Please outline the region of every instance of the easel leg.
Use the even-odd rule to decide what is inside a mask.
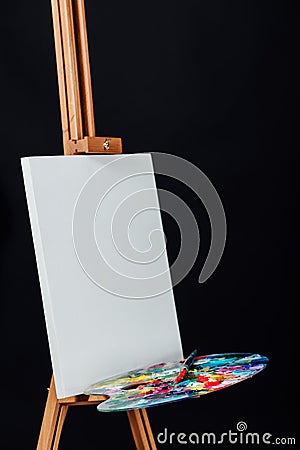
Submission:
[[[53,376],[52,377],[51,382],[45,409],[41,428],[38,442],[37,446],[37,450],[53,450],[57,449],[62,428],[66,415],[68,407],[58,403],[56,393]],[[53,445],[53,441],[55,437],[54,446]]]
[[[57,424],[54,442],[51,450],[58,450],[59,443],[62,430],[63,426],[68,410],[68,406],[66,405],[61,405],[60,412]]]
[[[152,431],[148,416],[146,409],[142,409],[141,412],[145,429],[147,434],[150,447],[151,450],[156,450],[156,445]]]
[[[37,446],[37,450],[58,450],[59,443],[62,430],[69,406],[68,404],[60,403],[57,399],[53,375],[52,377],[41,428]],[[139,410],[132,410],[127,412],[128,417],[131,429],[137,450],[156,450],[156,445],[149,421],[146,409]],[[71,404],[89,404],[87,400],[83,402],[80,400],[76,403],[76,399],[72,402],[68,401]],[[100,401],[99,399],[96,403]]]
[[[143,410],[132,410],[127,412],[128,417],[130,424],[133,436],[137,450],[156,450],[156,446],[155,442],[150,425],[146,410],[142,409]]]

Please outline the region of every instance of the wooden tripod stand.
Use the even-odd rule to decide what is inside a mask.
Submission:
[[[120,138],[95,136],[95,127],[87,35],[85,13],[84,0],[52,0],[52,8],[56,55],[61,115],[63,134],[64,155],[71,155],[85,153],[96,153],[109,154],[122,153],[122,144]],[[103,396],[95,396],[79,395],[61,399],[57,398],[53,375],[52,377],[37,446],[37,450],[57,450],[64,422],[69,406],[96,405],[107,398]],[[146,409],[128,411],[127,413],[135,444],[138,450],[156,450],[156,445],[146,411]]]

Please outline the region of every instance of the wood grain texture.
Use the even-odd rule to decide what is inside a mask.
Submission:
[[[52,12],[53,24],[55,47],[56,59],[57,71],[59,94],[61,117],[63,137],[63,141],[64,149],[68,149],[68,141],[70,140],[69,125],[69,119],[68,112],[66,87],[65,72],[64,58],[63,53],[62,40],[61,27],[60,8],[57,0],[51,0],[52,8]]]
[[[81,395],[69,397],[61,399],[57,399],[54,377],[52,376],[45,409],[37,447],[37,450],[58,450],[61,434],[68,410],[70,406],[96,405],[107,399],[107,396]],[[137,450],[156,450],[156,446],[147,414],[147,412],[144,408],[143,410],[132,410],[127,412],[127,414],[134,440]]]
[[[132,433],[137,450],[155,450],[157,449],[152,432],[149,421],[146,409],[141,410],[133,410],[127,411],[127,414],[129,421]]]
[[[117,154],[122,153],[122,142],[121,138],[94,137],[84,137],[84,139],[76,141],[69,141],[68,154],[93,153],[113,154]],[[109,145],[109,149],[105,149],[104,143],[108,141]]]
[[[137,450],[149,450],[148,446],[145,447],[141,438],[140,433],[140,432],[137,420],[137,415],[136,413],[133,409],[132,411],[128,411],[127,414],[133,437],[135,444]]]
[[[59,404],[67,406],[75,406],[97,404],[97,405],[102,402],[106,400],[108,397],[104,395],[100,396],[90,395],[91,396],[87,395],[81,394],[83,395],[72,396],[65,398],[59,399],[57,400]]]
[[[54,377],[52,376],[45,409],[41,427],[37,446],[37,450],[52,450],[52,446],[54,440],[60,413],[61,406],[57,401],[54,381]]]
[[[67,102],[69,119],[70,139],[75,140],[82,139],[83,137],[82,117],[81,104],[79,81],[77,57],[76,52],[76,46],[74,24],[72,0],[59,0],[61,21],[62,41],[64,60],[66,82]]]
[[[68,406],[64,405],[60,407],[60,411],[57,423],[57,425],[53,443],[52,450],[58,450],[61,434],[64,423],[68,410]]]
[[[52,0],[52,9],[56,56],[59,92],[63,137],[64,155],[71,155],[78,153],[122,153],[122,146],[120,138],[112,138],[109,144],[109,148],[103,148],[105,138],[96,138],[91,76],[84,0]]]
[[[146,409],[142,408],[144,409],[141,409],[141,414],[145,430],[147,434],[148,440],[150,447],[151,450],[155,450],[157,449],[151,426],[150,423]]]
[[[73,6],[74,12],[74,21],[76,36],[78,62],[79,78],[81,94],[82,106],[83,132],[85,136],[89,136],[91,137],[95,136],[95,126],[93,102],[92,91],[91,73],[90,68],[89,54],[87,32],[85,9],[84,0],[74,0]]]
[[[57,450],[59,445],[60,438],[68,410],[69,406],[96,405],[107,399],[107,396],[93,396],[81,395],[69,397],[61,399],[57,399],[57,396],[55,386],[54,377],[52,376],[45,409],[38,442],[37,446],[37,450]]]

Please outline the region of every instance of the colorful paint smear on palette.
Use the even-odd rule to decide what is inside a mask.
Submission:
[[[157,364],[108,379],[92,385],[84,393],[91,395],[104,395],[109,396],[107,400],[97,406],[98,411],[109,412],[152,407],[162,404],[197,397],[220,390],[245,380],[255,375],[265,368],[268,362],[268,358],[259,354],[243,353],[229,353],[225,354],[215,354],[197,357],[184,379],[178,383],[174,383],[181,368],[182,361],[162,363]]]

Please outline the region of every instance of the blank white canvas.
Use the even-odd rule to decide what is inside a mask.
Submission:
[[[153,169],[151,154],[130,155],[57,156],[21,158],[22,167],[43,303],[54,376],[58,398],[80,394],[91,384],[100,380],[129,370],[158,362],[182,359],[182,350],[166,250],[147,258],[158,244],[165,244]],[[141,210],[134,215],[134,206]]]

